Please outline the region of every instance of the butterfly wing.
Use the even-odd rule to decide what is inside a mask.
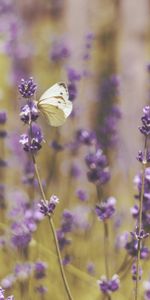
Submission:
[[[58,83],[57,83],[44,92],[40,98],[39,101],[40,102],[48,98],[54,97],[58,98],[56,97],[62,97],[65,101],[69,100],[69,95],[67,87],[65,83],[61,82],[60,82]]]
[[[57,127],[63,125],[66,119],[64,114],[63,111],[53,105],[48,104],[44,104],[40,107],[40,111],[42,112],[46,119],[48,123],[52,126]]]
[[[65,121],[65,120],[70,114],[72,110],[72,102],[68,100],[69,96],[67,86],[62,82],[59,83],[57,83],[47,90],[41,97],[38,102],[38,107],[45,115],[52,126],[61,126]]]

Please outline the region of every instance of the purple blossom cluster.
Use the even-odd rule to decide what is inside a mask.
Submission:
[[[112,217],[115,212],[115,208],[116,200],[114,197],[111,197],[109,198],[105,201],[104,201],[99,205],[96,206],[95,210],[99,220],[104,221]]]
[[[34,82],[32,77],[31,77],[27,80],[23,79],[22,77],[21,81],[20,85],[19,83],[18,89],[20,93],[22,96],[22,97],[26,98],[30,98],[35,94],[37,87],[37,86]]]
[[[50,60],[51,58],[52,62],[57,63],[57,64],[62,62],[64,60],[68,58],[69,58],[70,54],[70,50],[68,46],[64,40],[60,39],[59,40],[55,40],[52,44],[50,55]]]
[[[55,195],[53,195],[51,196],[49,201],[41,200],[39,204],[39,209],[42,214],[46,216],[47,214],[47,216],[51,216],[53,213],[55,209],[57,204],[59,203],[59,198]]]
[[[108,182],[110,178],[110,172],[108,166],[106,157],[101,149],[97,149],[96,151],[87,155],[86,154],[85,161],[87,166],[89,170],[88,169],[87,176],[89,181],[99,185],[102,185]]]
[[[28,152],[32,151],[30,152],[36,153],[41,149],[43,140],[43,136],[41,130],[39,126],[35,124],[34,123],[31,127],[31,129],[29,129],[27,134],[22,134],[20,137],[19,143],[22,144],[24,151]]]
[[[116,273],[115,276],[114,274],[111,280],[109,280],[104,276],[103,275],[99,281],[98,279],[98,284],[102,293],[107,294],[109,294],[118,290],[119,289],[120,279],[119,281],[119,277]]]

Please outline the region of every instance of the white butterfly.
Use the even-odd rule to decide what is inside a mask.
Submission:
[[[61,82],[59,82],[54,85],[44,92],[43,94],[38,101],[37,105],[39,110],[41,111],[46,118],[48,122],[51,126],[57,127],[62,125],[66,120],[66,119],[70,114],[72,110],[72,103],[69,99],[69,96],[68,89],[65,83]]]

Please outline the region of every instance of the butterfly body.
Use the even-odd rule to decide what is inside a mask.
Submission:
[[[72,103],[69,99],[69,95],[67,87],[65,83],[61,82],[57,83],[44,92],[43,94],[38,101],[37,105],[39,109],[43,114],[46,118],[48,122],[51,126],[57,127],[63,125],[64,122],[65,124],[66,119],[70,114],[72,110]]]

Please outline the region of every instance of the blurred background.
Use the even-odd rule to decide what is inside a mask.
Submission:
[[[63,126],[57,129],[49,126],[41,116],[38,122],[42,128],[45,141],[37,157],[39,169],[47,195],[57,194],[60,199],[60,203],[54,216],[56,228],[60,227],[64,208],[73,211],[77,218],[76,225],[71,242],[66,250],[62,253],[63,257],[69,256],[72,263],[66,266],[66,272],[75,299],[97,300],[102,299],[95,280],[105,273],[103,263],[103,250],[101,246],[101,232],[100,225],[91,213],[96,202],[96,192],[95,187],[87,178],[87,169],[84,159],[90,149],[85,146],[78,148],[76,144],[77,131],[81,130],[94,131],[101,146],[107,156],[111,172],[111,180],[104,188],[104,193],[107,197],[113,195],[117,200],[118,215],[112,226],[111,242],[112,246],[112,269],[116,270],[124,254],[116,252],[114,243],[115,235],[124,230],[131,230],[133,223],[129,210],[134,201],[135,188],[132,180],[140,168],[136,158],[138,150],[142,150],[143,144],[138,130],[143,107],[149,103],[149,90],[150,22],[149,18],[150,8],[150,1],[122,0],[43,0],[0,0],[0,110],[7,112],[7,122],[0,127],[8,133],[5,139],[1,139],[0,160],[0,171],[1,185],[5,183],[5,195],[1,196],[1,235],[6,234],[8,239],[11,220],[10,212],[14,204],[18,203],[18,199],[39,200],[38,187],[25,184],[27,169],[27,160],[19,142],[20,135],[26,130],[19,117],[20,107],[24,104],[18,91],[18,85],[21,79],[33,78],[37,85],[36,100],[49,87],[59,81],[65,81],[69,87],[71,100],[74,108],[71,116]],[[56,261],[52,239],[49,235],[46,220],[42,220],[34,234],[29,246],[28,256],[22,255],[15,250],[10,250],[8,246],[1,251],[0,258],[1,267],[0,274],[0,280],[11,273],[17,261],[32,261],[36,259],[45,260],[48,265],[48,276],[44,279],[49,291],[43,295],[37,294],[36,299],[66,299]],[[14,293],[17,299],[35,299],[34,289],[35,279],[28,281],[29,295],[25,294],[23,286],[16,285],[7,290]],[[120,292],[116,295],[116,299],[124,299],[124,293],[131,278],[127,278]],[[132,283],[128,295],[128,300],[132,295]],[[119,222],[119,229],[114,229],[117,222]],[[96,271],[87,271],[90,266]],[[85,195],[83,202],[80,191]]]

